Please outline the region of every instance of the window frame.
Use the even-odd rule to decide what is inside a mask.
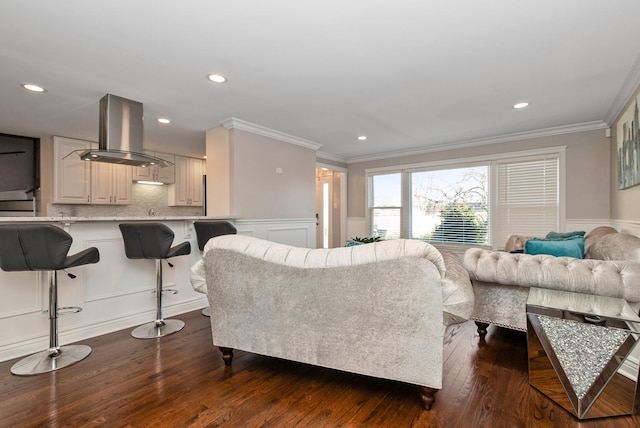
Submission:
[[[530,161],[546,157],[558,157],[558,230],[563,231],[566,221],[566,146],[552,146],[554,147],[509,152],[462,158],[370,168],[365,168],[366,199],[365,222],[368,227],[368,233],[372,233],[372,223],[370,201],[372,190],[370,186],[372,176],[382,174],[401,173],[401,215],[400,234],[401,238],[409,237],[411,189],[411,173],[416,172],[461,168],[483,165],[489,167],[489,199],[488,203],[489,215],[489,221],[487,235],[488,243],[486,247],[494,249],[503,249],[504,242],[495,242],[495,220],[498,201],[498,163]],[[444,244],[445,246],[466,247],[471,245],[459,244]]]
[[[400,174],[401,189],[403,187],[404,175],[401,171],[391,171],[375,174],[366,174],[367,192],[367,198],[366,202],[367,206],[366,216],[369,234],[370,236],[374,236],[373,221],[373,211],[377,209],[380,210],[400,210],[400,226],[399,228],[400,236],[407,236],[403,228],[404,222],[401,220],[404,218],[406,210],[405,201],[406,201],[404,192],[401,192],[400,199],[400,206],[376,206],[372,203],[373,197],[374,186],[372,185],[373,177],[377,175],[383,175]]]

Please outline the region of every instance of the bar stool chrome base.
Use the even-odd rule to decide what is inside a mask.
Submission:
[[[57,370],[74,364],[86,358],[92,351],[90,347],[85,345],[68,345],[58,348],[58,356],[53,356],[49,350],[42,351],[27,357],[15,363],[11,368],[11,373],[15,375],[24,376],[28,376],[41,374]]]
[[[201,313],[203,313],[201,314],[207,317],[209,317],[211,316],[211,312],[210,307],[205,307],[207,308],[202,309]]]
[[[134,329],[131,334],[134,338],[143,339],[149,339],[163,337],[173,333],[175,333],[183,329],[186,324],[180,320],[168,319],[170,320],[155,321],[142,325]]]

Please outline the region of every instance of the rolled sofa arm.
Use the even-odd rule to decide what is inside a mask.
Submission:
[[[460,258],[455,254],[449,251],[441,251],[442,256],[446,267],[445,275],[442,282],[443,308],[443,321],[444,325],[449,325],[464,322],[470,319],[474,308],[474,294],[469,275],[464,267]]]
[[[206,274],[204,264],[204,259],[200,258],[191,268],[190,281],[194,290],[203,294],[207,294]]]
[[[630,303],[640,303],[640,263],[632,261],[609,261],[589,259],[579,259],[546,255],[514,254],[477,248],[471,248],[464,253],[463,264],[472,279],[489,283],[527,287],[536,287],[613,297],[623,298]]]

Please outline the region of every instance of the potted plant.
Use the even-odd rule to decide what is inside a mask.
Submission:
[[[370,237],[359,237],[355,236],[357,237],[352,238],[348,241],[346,246],[351,246],[364,244],[368,243],[377,242],[382,240],[380,236]]]

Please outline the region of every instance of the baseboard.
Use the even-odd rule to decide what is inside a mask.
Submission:
[[[631,354],[624,362],[621,367],[619,371],[622,375],[636,382],[638,381],[638,375],[640,368],[640,362],[637,357]]]
[[[127,316],[123,316],[115,319],[82,326],[77,328],[59,332],[59,344],[64,345],[69,344],[110,333],[121,330],[135,327],[155,319],[156,314],[155,309],[138,313]],[[0,362],[32,354],[47,349],[49,345],[49,336],[41,336],[10,344],[0,347]],[[169,305],[163,306],[163,316],[167,318],[207,307],[208,302],[206,296],[202,296],[188,301],[184,301],[174,305]]]

